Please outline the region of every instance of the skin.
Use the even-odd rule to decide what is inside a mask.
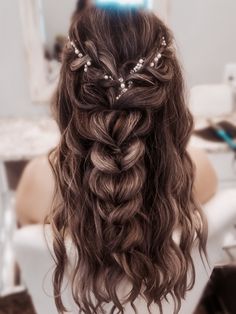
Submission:
[[[53,174],[47,158],[47,156],[41,156],[31,161],[26,167],[20,180],[16,194],[16,208],[19,224],[22,226],[32,224],[44,223],[45,218],[50,211],[52,203],[55,184]],[[202,204],[204,204],[213,197],[217,190],[217,176],[207,156],[203,151],[191,148],[188,150],[196,168],[195,191],[197,197]]]
[[[54,187],[55,187],[53,173],[50,166],[48,161],[47,156],[41,156],[29,162],[24,171],[19,183],[16,193],[16,210],[18,221],[21,226],[31,224],[44,223],[45,218],[50,211],[53,199]]]
[[[196,168],[195,179],[195,188],[194,188],[196,196],[202,205],[206,203],[216,194],[218,187],[218,179],[215,171],[211,163],[208,158],[206,153],[202,150],[190,148],[188,150],[192,160]]]

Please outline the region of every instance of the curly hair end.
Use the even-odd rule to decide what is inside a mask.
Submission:
[[[50,219],[54,234],[54,248],[56,263],[54,278],[55,299],[59,314],[65,311],[61,295],[62,285],[68,263],[65,241],[67,237],[71,238],[77,257],[72,272],[72,288],[74,301],[80,311],[88,314],[97,313],[104,313],[103,304],[110,302],[114,305],[112,313],[118,309],[120,313],[124,313],[124,304],[130,302],[136,312],[134,301],[142,291],[148,306],[155,303],[162,312],[162,301],[171,295],[176,305],[173,311],[177,314],[187,290],[193,286],[195,277],[194,266],[191,254],[194,244],[199,247],[200,252],[206,253],[207,228],[202,211],[193,194],[194,168],[186,148],[192,131],[193,120],[186,104],[183,79],[180,66],[176,56],[172,34],[160,19],[151,12],[139,10],[129,10],[125,11],[100,9],[92,5],[83,9],[83,14],[75,14],[70,30],[70,38],[84,57],[79,59],[70,43],[65,47],[59,85],[53,103],[53,108],[61,133],[61,142],[50,157],[55,175],[59,205],[53,208]],[[118,298],[117,290],[119,283],[125,278],[131,283],[131,290],[124,303]],[[120,77],[132,82],[132,86],[117,99],[121,84]],[[155,66],[151,65],[164,37],[166,45],[162,47],[161,56]],[[145,56],[145,63],[137,71],[131,72],[139,60]],[[180,240],[177,244],[172,237],[177,228],[180,232]],[[88,60],[93,60],[85,72],[84,66]]]

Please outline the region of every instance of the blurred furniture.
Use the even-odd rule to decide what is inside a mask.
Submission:
[[[219,85],[200,85],[192,88],[190,94],[190,109],[195,119],[195,129],[202,129],[210,125],[207,121],[209,118],[216,123],[224,120],[236,125],[236,111],[234,111],[233,89],[228,85],[223,84]],[[190,143],[193,147],[205,150],[208,154],[208,156],[212,163],[218,175],[221,189],[236,187],[236,178],[235,153],[230,149],[226,143],[208,141],[197,136],[193,136]]]
[[[199,304],[195,313],[193,314],[199,314],[201,313],[209,314],[216,313],[236,313],[235,285],[236,281],[236,262],[228,265],[222,265],[215,267],[206,288],[205,287],[204,293]],[[200,309],[204,309],[204,312]]]
[[[50,117],[42,117],[40,118],[23,119],[17,118],[1,118],[0,121],[0,183],[0,253],[0,294],[9,287],[13,279],[8,277],[11,276],[13,264],[14,264],[11,246],[11,238],[16,225],[14,209],[14,188],[16,188],[17,179],[12,177],[12,167],[17,167],[18,170],[23,169],[23,165],[26,161],[43,154],[46,154],[57,145],[59,138],[59,132],[56,124]]]
[[[223,80],[225,84],[229,84],[234,90],[234,94],[236,91],[236,63],[229,63],[225,65],[224,71],[224,75]]]
[[[192,88],[190,94],[190,109],[195,118],[202,117],[215,117],[233,113],[233,94],[232,89],[229,85],[225,84],[220,84],[218,85],[199,85]]]
[[[0,296],[0,314],[37,314],[34,309],[30,295],[26,292],[28,291],[22,290],[24,291],[16,291],[13,293],[8,295],[2,296]]]
[[[14,238],[14,242],[16,257],[21,269],[23,278],[28,289],[32,297],[37,313],[42,314],[48,313],[53,314],[57,313],[53,300],[52,279],[52,275],[54,264],[53,260],[51,231],[49,225],[45,229],[45,233],[48,245],[46,244],[44,234],[43,227],[39,225],[35,226],[30,226],[16,231]],[[221,191],[204,207],[209,223],[209,236],[208,249],[210,268],[204,266],[196,249],[192,252],[196,269],[196,283],[193,289],[187,293],[186,299],[183,302],[180,314],[192,313],[196,306],[199,300],[213,268],[216,264],[228,262],[230,259],[222,248],[225,240],[225,236],[230,232],[235,236],[234,224],[236,223],[236,190]],[[74,306],[68,286],[65,285],[65,289],[63,289],[63,297],[70,310]],[[145,304],[140,301],[137,305],[140,314],[146,314]],[[164,313],[171,313],[173,304],[163,304]],[[69,258],[73,261],[73,248],[68,241]],[[126,313],[132,313],[127,310]]]
[[[207,153],[208,157],[212,164],[217,174],[219,181],[219,190],[223,189],[236,188],[236,165],[235,152],[229,149],[227,144],[221,143],[211,142],[200,138],[194,135],[191,139],[190,144],[193,147],[204,150]]]

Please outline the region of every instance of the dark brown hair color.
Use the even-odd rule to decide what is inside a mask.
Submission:
[[[193,120],[186,104],[183,79],[180,66],[176,56],[172,34],[160,19],[151,12],[139,9],[100,8],[90,5],[74,15],[69,35],[85,57],[79,59],[70,43],[65,47],[59,83],[53,105],[53,110],[61,132],[61,141],[50,157],[55,176],[57,189],[56,194],[59,205],[54,206],[50,219],[54,235],[54,247],[56,266],[54,277],[55,299],[59,314],[65,311],[61,295],[63,281],[69,260],[65,244],[67,238],[71,239],[76,255],[75,265],[72,270],[72,288],[74,300],[80,310],[87,314],[94,313],[104,313],[103,304],[111,301],[114,305],[112,312],[124,313],[123,306],[117,294],[117,287],[123,278],[128,279],[132,287],[126,302],[133,304],[142,289],[148,307],[153,303],[157,304],[162,312],[162,302],[168,296],[172,296],[176,304],[174,312],[178,312],[187,290],[192,288],[195,278],[194,265],[191,254],[194,245],[198,246],[201,252],[205,252],[206,240],[206,227],[201,209],[194,196],[193,186],[194,180],[194,168],[187,151],[187,147],[193,126]],[[132,87],[118,99],[120,83],[118,78],[122,77],[133,82]],[[130,71],[143,56],[145,60],[143,69],[130,75]],[[149,66],[160,48],[162,57],[156,67]],[[180,243],[176,242],[172,237],[176,229],[180,231]],[[93,64],[84,73],[84,65],[91,59]],[[110,74],[115,80],[105,80],[104,74]],[[161,48],[161,41],[164,35],[167,46]],[[92,294],[97,302],[92,302]]]

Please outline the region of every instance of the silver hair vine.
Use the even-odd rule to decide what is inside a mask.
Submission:
[[[162,56],[163,55],[159,52],[161,51],[158,51],[154,59],[155,60],[151,62],[150,65],[152,67],[158,66],[157,65],[158,63]],[[162,47],[166,47],[167,45],[165,38],[166,37],[162,37],[161,47],[162,45]]]
[[[125,78],[121,77],[119,78],[120,86],[120,90],[121,90],[119,94],[116,98],[116,100],[120,100],[118,99],[133,86],[133,81],[130,80],[126,85]],[[145,58],[141,58],[135,66],[130,72],[130,74],[134,74],[140,71],[143,67],[145,62]],[[156,67],[158,63],[162,56],[162,55],[159,50],[155,56],[154,59],[150,64],[150,67],[154,68],[155,67]],[[68,37],[69,41],[75,52],[75,53],[80,59],[84,57],[84,56],[79,50],[76,46],[74,42],[70,40],[70,37]],[[87,61],[87,62],[84,67],[84,72],[88,72],[88,67],[92,64],[91,60]],[[167,45],[165,37],[162,37],[161,46],[162,47],[166,47]],[[103,79],[110,80],[114,80],[112,76],[105,74]]]
[[[77,55],[79,59],[82,59],[84,56],[80,50],[79,50],[75,44],[70,38],[68,35],[68,39],[71,45],[74,50],[75,54]],[[87,62],[84,67],[84,72],[87,72],[88,71],[88,67],[91,66],[92,62],[91,64],[91,60],[87,61]]]

